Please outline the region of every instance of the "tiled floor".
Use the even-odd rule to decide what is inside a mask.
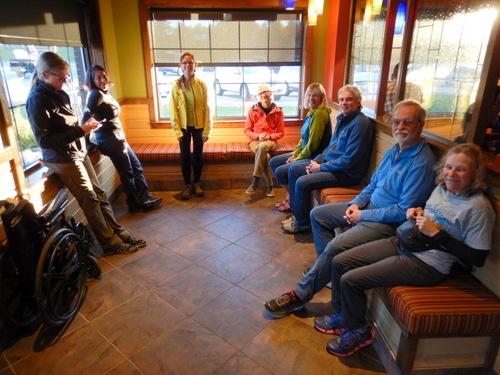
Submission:
[[[313,317],[329,312],[330,291],[325,289],[299,313],[277,320],[271,320],[264,313],[263,302],[292,288],[301,276],[304,266],[314,262],[315,255],[310,234],[284,235],[279,224],[286,217],[272,206],[285,195],[281,188],[276,199],[266,198],[262,190],[250,198],[241,190],[208,191],[204,198],[193,197],[188,201],[180,201],[174,192],[160,192],[165,204],[162,208],[146,214],[129,214],[122,200],[114,203],[116,218],[135,235],[148,240],[148,246],[133,255],[100,258],[103,274],[102,279],[89,281],[89,292],[79,313],[63,337],[54,345],[40,352],[34,352],[33,347],[37,334],[22,339],[1,354],[0,375],[17,374],[100,375],[221,374],[302,374],[306,375],[325,374],[346,375],[385,374],[373,347],[367,348],[348,358],[338,358],[326,353],[325,345],[331,337],[313,330]]]

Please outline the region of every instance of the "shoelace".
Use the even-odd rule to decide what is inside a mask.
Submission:
[[[359,334],[349,330],[344,330],[339,336],[337,340],[337,341],[340,345],[342,347],[350,346],[357,341],[357,338],[361,335]]]
[[[296,299],[295,295],[292,293],[285,293],[276,301],[278,306],[282,306],[287,304],[287,303],[295,301]]]

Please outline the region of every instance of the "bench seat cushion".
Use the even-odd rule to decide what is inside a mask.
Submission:
[[[227,142],[227,160],[254,160],[254,154],[251,150],[247,142]],[[271,152],[272,157],[273,156],[290,152],[294,150],[298,142],[282,141],[278,141],[278,145],[277,149]]]
[[[141,162],[174,162],[180,160],[180,152],[179,143],[142,143],[140,144],[131,144],[130,146],[134,152]]]
[[[346,187],[339,187],[327,188],[319,190],[315,196],[315,200],[316,199],[320,205],[332,203],[348,202],[354,199],[363,189],[366,185],[356,185],[358,186]]]
[[[389,309],[397,319],[403,330],[410,335],[427,336],[472,336],[498,334],[500,330],[500,299],[471,275],[463,274],[453,274],[442,283],[433,287],[417,287],[401,286],[389,288],[381,288],[382,296]]]

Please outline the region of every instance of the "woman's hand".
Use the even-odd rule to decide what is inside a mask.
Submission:
[[[202,139],[203,143],[207,142],[209,138],[210,137],[202,137]]]
[[[416,208],[411,208],[407,209],[406,214],[406,220],[415,219],[418,217],[423,215],[424,210],[420,207]]]
[[[290,163],[294,161],[295,161],[296,157],[294,156],[290,156],[286,161],[286,163]]]
[[[437,225],[430,221],[429,218],[422,216],[417,216],[415,219],[415,224],[420,231],[420,232],[429,237],[432,237],[437,234],[440,230],[437,226]]]
[[[87,134],[99,127],[101,124],[93,118],[91,118],[88,120],[83,124],[79,127],[85,132],[83,133]]]

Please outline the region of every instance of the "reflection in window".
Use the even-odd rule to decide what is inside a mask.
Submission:
[[[82,116],[85,97],[82,87],[85,74],[83,62],[82,48],[3,44],[0,43],[0,69],[2,69],[3,84],[6,92],[11,119],[16,133],[16,137],[24,169],[27,169],[37,164],[41,157],[41,153],[31,129],[25,109],[26,100],[30,91],[32,77],[38,56],[42,53],[50,50],[59,54],[69,63],[72,79],[67,81],[63,89],[70,95],[72,106],[78,118]]]
[[[492,25],[497,13],[493,6],[493,1],[488,0],[461,2],[461,7],[453,2],[439,2],[435,0],[422,0],[419,6],[413,38],[407,77],[407,83],[421,88],[423,104],[428,112],[427,130],[451,140],[461,136],[467,130],[463,120],[468,116],[476,95]],[[410,97],[411,93],[406,92],[405,97]]]
[[[359,87],[363,94],[363,99],[362,104],[366,113],[373,115],[375,114],[377,99],[379,91],[379,85],[383,53],[383,45],[386,23],[386,8],[382,5],[382,1],[362,0],[357,0],[355,6],[352,47],[351,52],[349,82]]]
[[[257,100],[256,94],[258,86],[265,83],[272,87],[275,100],[287,116],[297,117],[299,113],[300,82],[302,59],[302,43],[303,25],[301,12],[270,12],[232,11],[227,13],[217,12],[198,12],[194,14],[183,12],[171,12],[154,10],[150,14],[151,18],[149,24],[154,80],[158,117],[163,120],[168,118],[168,99],[172,84],[180,75],[179,59],[183,52],[192,52],[199,64],[195,74],[212,90],[213,116],[217,118],[246,117],[248,110]]]

